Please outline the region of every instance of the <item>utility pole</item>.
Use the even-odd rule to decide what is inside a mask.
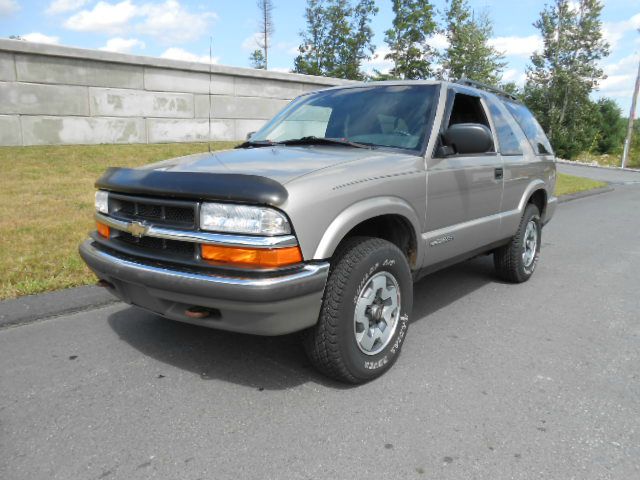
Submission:
[[[640,90],[640,62],[639,62],[637,75],[632,100],[631,108],[629,116],[628,123],[627,133],[624,145],[621,165],[624,169],[627,164],[631,143],[633,131],[633,125],[634,121],[639,90]]]

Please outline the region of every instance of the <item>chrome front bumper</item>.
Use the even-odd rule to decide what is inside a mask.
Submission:
[[[94,273],[113,287],[110,291],[117,297],[130,304],[138,306],[175,320],[226,330],[263,335],[278,335],[290,333],[308,328],[317,322],[329,268],[328,262],[305,264],[302,268],[275,276],[253,277],[238,277],[202,272],[175,270],[171,268],[131,260],[99,248],[90,239],[80,245],[80,255]],[[193,307],[204,307],[216,313],[205,319],[194,319],[187,316],[184,311]]]

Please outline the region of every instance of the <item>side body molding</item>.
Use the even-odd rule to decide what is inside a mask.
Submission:
[[[410,223],[413,229],[417,244],[416,263],[412,268],[419,267],[422,263],[424,252],[424,247],[421,237],[422,230],[419,218],[409,203],[397,197],[385,196],[363,200],[349,206],[338,215],[327,228],[314,254],[313,259],[326,259],[331,257],[340,242],[349,231],[362,222],[378,216],[394,214],[406,218]]]

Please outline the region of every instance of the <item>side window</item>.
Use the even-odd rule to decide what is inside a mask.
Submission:
[[[511,155],[522,155],[523,152],[519,140],[514,131],[510,126],[508,118],[494,101],[488,101],[489,105],[489,109],[493,119],[494,125],[496,129],[496,134],[498,138],[501,154],[506,156]]]
[[[542,128],[529,110],[524,105],[512,102],[505,101],[504,104],[520,126],[525,134],[536,154],[541,155],[552,154],[553,150]]]
[[[490,126],[479,97],[464,94],[456,92],[449,120],[448,126],[463,123],[478,123],[484,125],[490,129]]]

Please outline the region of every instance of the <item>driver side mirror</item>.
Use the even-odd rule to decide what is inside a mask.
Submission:
[[[451,125],[443,135],[444,146],[440,147],[440,152],[445,156],[456,154],[462,155],[467,154],[479,154],[491,151],[493,144],[493,140],[491,132],[485,125],[474,123],[460,123]]]
[[[248,142],[251,138],[256,132],[257,131],[251,131],[246,134],[246,139]]]

